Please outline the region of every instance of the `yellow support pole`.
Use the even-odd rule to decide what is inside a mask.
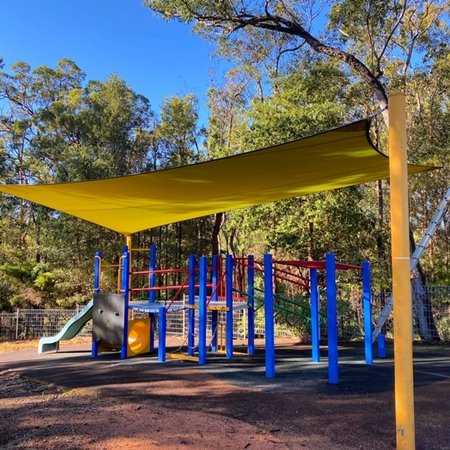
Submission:
[[[128,249],[131,253],[132,249],[132,235],[127,235],[126,238],[126,244],[128,248]]]
[[[396,435],[397,449],[402,450],[415,450],[414,390],[413,379],[412,322],[412,303],[410,273],[409,218],[408,197],[407,150],[406,117],[406,101],[404,93],[394,93],[389,96],[389,138],[390,168],[390,198],[393,295],[394,339],[395,397]]]

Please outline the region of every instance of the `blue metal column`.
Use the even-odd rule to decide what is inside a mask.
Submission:
[[[385,358],[386,358],[386,340],[385,335],[380,333],[377,337],[378,357],[382,359]]]
[[[254,355],[255,348],[254,343],[255,334],[254,327],[255,321],[255,317],[254,280],[255,276],[254,265],[254,256],[249,254],[248,259],[247,277],[248,301],[247,315],[248,321],[248,355]]]
[[[320,362],[320,333],[319,310],[319,299],[317,269],[310,269],[310,294],[311,322],[311,330],[312,352],[312,362]]]
[[[98,295],[101,291],[101,261],[103,256],[101,252],[96,252],[95,254],[94,269],[94,293]]]
[[[272,254],[264,254],[264,296],[265,302],[264,306],[265,316],[265,352],[266,374],[267,379],[275,377],[275,353],[274,330],[274,304],[273,281],[273,273]]]
[[[102,256],[103,256],[101,252],[96,252],[95,254],[94,265],[94,294],[99,294],[101,291],[100,287],[101,273],[101,264]],[[95,359],[98,355],[98,343],[93,340],[92,341],[91,356]]]
[[[156,244],[152,243],[149,249],[149,271],[153,271],[156,270],[157,253],[157,249]],[[150,313],[150,352],[154,352],[154,346],[155,324],[155,313]],[[156,273],[149,273],[149,287],[156,287]],[[149,293],[149,303],[156,303],[156,291],[152,290]]]
[[[336,275],[336,268],[335,255],[331,253],[326,253],[326,280],[327,302],[327,318],[328,340],[328,364],[329,384],[336,384],[339,382],[338,361],[338,338],[337,315],[337,298]]]
[[[163,363],[166,359],[166,309],[164,306],[159,308],[158,321],[158,361]]]
[[[363,298],[363,306],[364,328],[365,357],[366,364],[373,364],[372,334],[372,328],[371,293],[371,273],[370,264],[367,260],[362,263]]]
[[[189,255],[189,264],[188,268],[190,276],[189,277],[188,304],[189,302],[188,317],[188,356],[194,356],[195,344],[195,289],[196,275],[195,271],[196,267],[196,257],[193,255]]]
[[[206,338],[207,326],[207,305],[206,307],[207,299],[207,266],[208,262],[206,256],[201,256],[199,262],[199,365],[206,364],[207,358]]]
[[[123,359],[127,358],[128,339],[129,299],[129,293],[130,265],[130,252],[127,246],[123,246],[123,251],[122,278],[122,290],[124,298],[124,321],[123,340],[121,348],[121,358]]]
[[[211,303],[217,302],[218,298],[217,286],[218,282],[218,271],[219,259],[218,255],[212,255],[212,288]],[[213,352],[217,352],[217,343],[218,321],[218,311],[214,309],[211,313],[211,327],[212,331],[211,350]]]
[[[227,359],[233,359],[233,275],[234,265],[233,256],[227,253],[226,260],[226,305],[227,309],[226,314],[226,355]]]

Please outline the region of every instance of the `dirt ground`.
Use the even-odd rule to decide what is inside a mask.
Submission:
[[[322,348],[322,363],[310,364],[310,348],[289,341],[279,342],[277,348],[277,377],[268,381],[264,375],[264,355],[262,347],[254,357],[238,356],[232,361],[216,356],[209,356],[208,365],[200,367],[194,363],[175,360],[160,364],[153,355],[121,361],[116,354],[103,354],[96,360],[91,359],[87,344],[82,341],[75,347],[65,347],[58,353],[37,355],[36,349],[16,350],[0,354],[0,448],[65,449],[223,449],[391,449],[395,447],[395,432],[393,402],[393,365],[391,359],[378,360],[371,366],[364,365],[360,345],[340,346],[340,384],[331,386],[327,382],[326,350]],[[416,432],[418,449],[450,449],[450,348],[446,346],[428,347],[422,346],[415,349]]]

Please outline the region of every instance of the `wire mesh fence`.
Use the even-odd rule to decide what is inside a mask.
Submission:
[[[416,288],[415,286],[412,290],[413,318],[412,330],[414,338],[416,341],[439,340],[446,342],[450,342],[450,286],[431,286]],[[374,315],[376,319],[379,315],[381,310],[388,300],[392,293],[386,291],[373,295]],[[388,338],[393,338],[393,318],[391,313],[382,330]]]
[[[57,334],[68,320],[80,310],[42,309],[18,309],[12,313],[0,313],[0,340],[36,339],[45,336]],[[420,292],[413,290],[413,314],[415,318],[413,326],[414,338],[418,340],[425,340],[424,326],[432,330],[441,341],[450,342],[450,286],[428,286]],[[361,291],[349,289],[340,289],[338,297],[338,327],[339,339],[343,341],[361,340],[363,336],[363,319]],[[275,310],[275,335],[279,337],[296,337],[306,342],[310,341],[311,326],[309,316],[305,309],[308,304],[308,297],[302,297],[294,301],[287,313],[279,298]],[[173,303],[184,308],[167,314],[167,335],[187,337],[188,319],[187,298],[183,298]],[[233,311],[233,333],[235,338],[246,338],[248,329],[247,320],[247,308]],[[373,293],[373,317],[374,323],[390,294],[390,292]],[[325,292],[320,295],[320,319],[321,338],[326,339],[326,303]],[[264,337],[264,308],[260,307],[255,312],[255,333],[257,337]],[[393,336],[392,314],[385,324],[384,331],[389,339]],[[226,312],[218,311],[219,333],[223,332],[221,326],[226,321]],[[90,320],[82,331],[82,335],[89,336],[92,328]],[[208,311],[208,323],[211,323],[212,313]],[[198,330],[198,313],[196,317],[195,329]],[[208,337],[212,338],[209,326]]]
[[[49,336],[57,334],[68,320],[80,311],[79,310],[65,309],[18,309],[13,313],[0,313],[0,340],[37,339],[44,336]],[[92,323],[88,322],[81,332],[81,335],[90,335]]]

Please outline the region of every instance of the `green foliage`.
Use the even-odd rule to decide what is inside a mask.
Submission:
[[[198,100],[191,94],[184,97],[175,97],[167,99],[162,106],[160,121],[156,129],[156,134],[159,139],[161,147],[161,154],[160,167],[171,167],[184,165],[199,161],[201,157],[200,148],[201,130],[198,130]]]
[[[411,178],[411,220],[417,239],[425,229],[448,184],[449,148],[449,42],[444,1],[368,2],[343,0],[328,3],[300,1],[213,2],[209,0],[148,0],[144,3],[164,18],[194,23],[194,31],[217,43],[217,52],[235,64],[223,83],[218,83],[208,91],[210,115],[207,131],[198,127],[198,100],[193,96],[167,98],[158,114],[151,109],[150,101],[137,93],[115,74],[104,81],[89,81],[73,61],[63,59],[53,68],[43,66],[32,69],[26,62],[17,62],[8,73],[0,62],[0,96],[5,103],[0,115],[0,176],[3,183],[61,182],[101,178],[198,162],[206,158],[221,157],[313,134],[374,112],[381,104],[386,91],[400,88],[408,91],[409,157],[415,161],[444,166],[438,171]],[[389,284],[388,188],[385,184],[356,187],[263,205],[226,214],[224,223],[209,217],[161,227],[135,235],[135,246],[141,248],[155,241],[159,249],[159,264],[165,267],[185,264],[188,253],[210,254],[212,241],[220,237],[221,249],[239,255],[272,251],[281,257],[321,259],[326,251],[334,251],[340,260],[358,262],[367,257],[373,262],[375,285],[385,288]],[[0,200],[0,279],[1,309],[17,306],[71,306],[89,300],[92,290],[92,254],[102,249],[108,262],[117,263],[123,238],[117,234],[20,200],[4,197]],[[449,283],[450,220],[446,214],[422,263],[430,282]],[[373,138],[385,149],[386,130],[378,117],[374,122]],[[115,275],[113,271],[104,281],[108,289],[114,289]],[[146,265],[144,257],[137,262]]]
[[[105,81],[86,81],[84,73],[71,60],[63,59],[53,68],[42,66],[33,69],[24,62],[15,63],[9,72],[0,72],[0,95],[4,100],[4,107],[0,115],[0,175],[5,183],[65,182],[118,176],[198,161],[201,157],[203,131],[198,128],[197,99],[192,95],[171,98],[165,102],[159,120],[151,109],[149,100],[135,92],[119,77],[112,75]],[[100,249],[110,261],[116,263],[124,240],[117,234],[60,213],[15,198],[1,197],[0,237],[2,244],[0,251],[0,290],[3,294],[1,308],[71,306],[88,301],[92,294],[92,278],[93,254]],[[208,237],[209,219],[200,219],[139,234],[139,247],[148,246],[153,239],[163,249],[161,262],[166,265],[179,265],[188,252],[195,252],[200,247],[205,254],[210,244]],[[115,279],[106,286],[110,289],[115,289]]]

